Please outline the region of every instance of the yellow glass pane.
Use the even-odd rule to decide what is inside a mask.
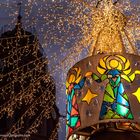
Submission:
[[[68,81],[66,81],[66,88],[68,88],[70,84],[69,85]]]
[[[105,61],[104,63],[103,59],[100,59],[100,65],[104,68],[106,68]]]
[[[66,89],[66,96],[68,93],[68,89]]]
[[[109,56],[105,56],[104,59],[105,62]]]
[[[73,69],[77,72],[77,76],[79,76],[81,71],[81,69],[79,68],[75,68]]]
[[[132,80],[130,81],[134,81],[135,77],[135,73],[134,73],[128,77]]]
[[[114,59],[110,61],[110,67],[115,68],[117,68],[119,64],[120,63],[116,60]]]
[[[122,66],[120,62],[117,68],[118,70],[122,70]]]
[[[140,70],[136,70],[135,73],[136,74],[140,74]]]
[[[80,81],[82,76],[80,76],[76,79],[75,83],[77,83],[77,85]]]
[[[125,64],[125,69],[124,67],[125,70],[129,68],[130,64],[130,61],[128,59],[127,62]]]
[[[127,76],[131,71],[131,67],[130,69],[123,71]]]
[[[126,58],[120,55],[115,55],[118,57],[125,63],[126,62]]]
[[[122,78],[129,82],[131,82],[128,76],[126,75],[121,75]]]
[[[97,66],[97,70],[100,74],[104,74],[106,70],[102,68],[98,67]]]
[[[71,83],[75,81],[75,75],[73,74],[71,74],[69,78],[69,81],[67,82]]]
[[[85,77],[88,77],[92,75],[92,72],[87,72],[85,75]]]
[[[136,96],[136,97],[140,104],[140,89],[139,87],[135,93],[131,93],[135,96]]]
[[[78,68],[74,68],[74,69],[77,73],[78,69]]]
[[[113,68],[110,67],[110,63],[109,62],[105,65],[107,65],[107,69],[109,69],[109,70]]]

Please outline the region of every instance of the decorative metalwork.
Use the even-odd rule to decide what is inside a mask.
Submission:
[[[68,115],[66,120],[70,123],[66,123],[68,128],[67,131],[70,136],[73,133],[81,134],[84,128],[92,127],[92,131],[96,131],[98,128],[95,127],[97,124],[113,122],[117,124],[120,122],[124,123],[129,121],[130,124],[136,125],[140,124],[140,116],[139,111],[140,105],[139,98],[140,100],[139,91],[140,89],[138,81],[140,80],[140,66],[134,64],[140,60],[140,57],[138,56],[127,54],[115,54],[99,54],[98,55],[89,57],[79,62],[72,68],[70,70],[68,74],[67,83],[67,113]],[[140,131],[137,126],[130,130],[136,131]],[[87,69],[86,67],[90,60],[91,66]],[[119,129],[123,126],[119,125]],[[90,80],[90,84],[86,84],[89,82]],[[94,105],[96,100],[96,106]],[[87,135],[91,135],[88,132]]]

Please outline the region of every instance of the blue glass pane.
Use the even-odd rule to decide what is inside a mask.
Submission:
[[[80,90],[84,85],[86,78],[83,78],[79,83],[74,86],[74,89],[76,89]]]
[[[86,78],[84,78],[79,82],[79,86],[82,88],[84,85]]]
[[[74,89],[78,89],[78,90],[82,88],[77,84],[74,86]]]
[[[107,73],[113,76],[114,78],[117,74],[118,75],[121,73],[117,70],[111,70]]]
[[[106,114],[107,110],[108,103],[103,101],[101,110],[100,114],[100,118],[101,118]]]
[[[113,103],[112,105],[111,103],[111,107],[114,112],[116,109],[117,103]]]
[[[121,94],[125,93],[124,92],[124,88],[121,82],[118,89],[118,92]]]
[[[69,113],[70,114],[72,107],[72,106],[71,102],[68,102],[67,106],[67,110]]]
[[[123,105],[128,106],[129,106],[128,101],[123,98],[119,93],[117,97],[117,102]]]
[[[70,116],[67,112],[67,120],[70,120]]]
[[[67,97],[67,100],[71,102],[71,96],[69,94]]]

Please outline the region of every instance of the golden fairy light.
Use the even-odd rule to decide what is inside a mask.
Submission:
[[[40,52],[39,43],[37,36],[23,29],[21,21],[21,16],[19,12],[17,23],[15,27],[12,31],[8,31],[1,34],[0,41],[0,58],[1,62],[0,73],[0,119],[3,120],[3,119],[7,120],[10,125],[6,126],[1,124],[1,128],[3,129],[2,134],[3,135],[8,137],[8,134],[13,134],[19,136],[22,134],[28,134],[30,135],[36,133],[44,118],[48,119],[52,117],[51,114],[54,110],[55,102],[55,86],[54,82],[52,78],[49,74],[47,67],[48,62],[46,58],[44,58],[42,52]],[[57,136],[57,130],[56,133]],[[2,128],[7,128],[5,129]]]

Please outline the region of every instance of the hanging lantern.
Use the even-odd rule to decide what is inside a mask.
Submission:
[[[109,51],[101,46],[106,42],[101,43],[105,35],[105,31],[100,32],[96,44],[95,50],[93,51],[93,55],[89,57],[82,60],[73,66],[69,71],[67,77],[66,85],[67,103],[67,120],[66,125],[67,139],[71,139],[71,136],[83,136],[90,137],[91,135],[99,130],[111,128],[113,130],[140,132],[140,70],[140,56],[133,54],[127,53],[124,50],[123,41],[120,46],[120,41],[122,38],[120,35],[120,30],[118,27],[116,31],[118,39],[118,45],[116,44],[117,40],[113,40],[109,42],[107,42],[112,51]],[[105,20],[109,22],[116,24],[113,19],[110,18],[116,10],[108,6],[109,12],[105,13],[107,18],[113,21]],[[110,29],[112,25],[108,23],[104,30]],[[134,47],[130,46],[134,52],[131,53],[135,53],[137,52]],[[114,43],[114,49],[112,46]],[[114,12],[111,14],[109,13]],[[122,15],[122,13],[119,14]]]

